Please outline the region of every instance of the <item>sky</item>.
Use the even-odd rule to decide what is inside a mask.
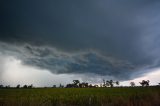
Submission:
[[[14,86],[18,84],[33,84],[36,86],[47,86],[71,83],[74,79],[95,84],[98,83],[102,83],[102,79],[111,80],[119,80],[122,84],[127,85],[130,81],[134,81],[138,84],[142,79],[150,80],[152,84],[157,84],[160,80],[159,76],[160,76],[160,30],[160,1],[156,0],[86,0],[77,1],[73,0],[68,1],[64,0],[25,0],[27,1],[19,0],[1,0],[0,13],[1,14],[0,21],[0,83]]]

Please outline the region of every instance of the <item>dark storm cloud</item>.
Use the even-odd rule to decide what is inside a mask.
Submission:
[[[134,65],[126,61],[119,60],[109,56],[104,56],[95,51],[91,50],[87,51],[70,53],[60,51],[52,47],[41,46],[41,47],[36,46],[32,46],[28,44],[20,45],[9,45],[5,43],[1,43],[0,50],[4,52],[1,54],[9,55],[13,56],[21,60],[22,60],[23,64],[33,65],[40,68],[49,70],[53,73],[61,74],[65,73],[76,74],[95,74],[103,76],[107,75],[108,76],[112,76],[113,78],[122,79],[120,80],[129,79],[131,74],[135,74],[134,73],[135,68]],[[127,74],[125,77],[121,77],[125,75],[126,74]]]
[[[56,73],[92,73],[104,75],[110,75],[116,77],[122,78],[122,74],[127,80],[131,75],[146,68],[159,67],[160,54],[158,54],[160,50],[158,46],[160,43],[159,33],[160,19],[159,9],[160,11],[160,2],[156,0],[133,0],[135,1],[127,0],[98,0],[100,1],[93,0],[85,1],[87,0],[75,1],[56,1],[50,0],[46,1],[40,0],[26,0],[28,1],[16,0],[14,1],[6,0],[2,2],[0,11],[2,15],[0,18],[0,38],[1,42],[5,42],[9,45],[15,43],[18,47],[27,44],[30,46],[23,46],[20,48],[14,48],[10,46],[7,51],[13,53],[24,61],[24,63],[37,66],[43,68],[48,69]],[[1,45],[1,52],[5,51],[7,47],[5,48]],[[59,53],[54,54],[55,51],[62,51]],[[57,50],[52,51],[53,47]],[[81,54],[82,51],[86,53]]]

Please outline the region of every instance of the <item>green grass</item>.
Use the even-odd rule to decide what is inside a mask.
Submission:
[[[144,88],[138,87],[136,88],[45,88],[25,89],[0,89],[0,106],[160,106],[160,87],[152,87]]]

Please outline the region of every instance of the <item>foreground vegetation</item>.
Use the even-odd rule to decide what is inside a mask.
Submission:
[[[15,89],[0,89],[0,106],[160,106],[160,100],[159,102],[160,94],[160,87],[130,87],[118,88],[114,87],[116,88],[39,88],[25,89],[23,88],[19,89],[13,88]]]

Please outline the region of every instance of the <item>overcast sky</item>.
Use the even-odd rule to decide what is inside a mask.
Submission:
[[[1,0],[0,13],[1,14],[0,21],[0,83],[14,85],[19,84],[32,83],[37,86],[50,86],[61,83],[65,84],[72,81],[73,79],[77,79],[93,83],[98,83],[102,82],[102,79],[109,79],[118,80],[125,83],[133,80],[137,81],[144,79],[149,79],[153,84],[157,84],[160,80],[159,76],[160,70],[160,46],[160,1],[156,0],[82,0],[78,1],[72,0],[69,1],[63,0]]]

